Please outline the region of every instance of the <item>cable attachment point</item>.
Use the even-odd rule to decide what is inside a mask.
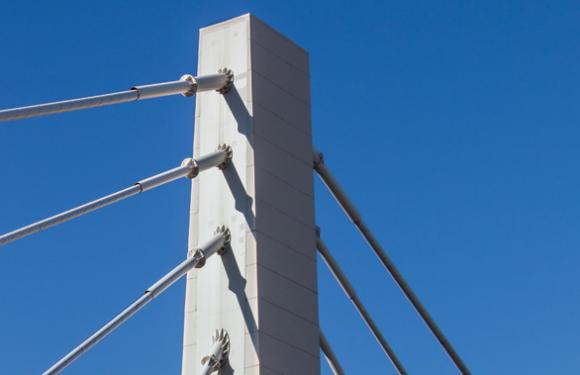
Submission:
[[[210,355],[203,358],[201,363],[207,371],[202,373],[210,374],[220,369],[227,363],[230,350],[230,341],[228,333],[224,329],[216,330],[215,334],[212,338],[212,344],[211,351]]]
[[[221,88],[217,90],[216,91],[222,94],[224,94],[230,91],[230,90],[233,85],[234,79],[234,75],[231,69],[226,68],[222,68],[218,70],[219,73],[224,74],[227,76],[227,81],[225,85]]]
[[[226,249],[230,246],[231,240],[231,233],[229,229],[224,225],[222,225],[217,228],[214,234],[216,235],[221,234],[225,235],[224,236],[224,245],[216,252],[220,255],[222,255],[228,250]]]
[[[186,74],[180,77],[180,81],[186,81],[191,84],[191,89],[188,91],[182,94],[182,95],[186,97],[190,97],[194,95],[196,93],[197,89],[197,83],[194,76],[193,76],[189,74]]]
[[[206,263],[207,258],[209,258],[212,254],[217,253],[222,256],[226,251],[230,244],[231,239],[231,235],[229,229],[224,225],[218,227],[214,233],[214,237],[212,245],[204,250],[203,248],[192,249],[188,251],[188,256],[192,256],[197,258],[197,263],[195,264],[195,268],[202,268]],[[215,241],[219,241],[219,248],[215,246],[218,243]]]
[[[231,162],[233,156],[233,152],[231,146],[224,144],[220,144],[218,147],[218,151],[225,151],[226,155],[226,160],[225,158],[224,162],[217,166],[218,168],[222,170],[226,168]]]
[[[314,151],[313,162],[313,167],[316,169],[319,165],[323,165],[324,163],[324,154],[318,151]]]
[[[183,167],[187,167],[191,169],[191,172],[187,175],[186,176],[187,178],[192,179],[196,177],[199,173],[199,167],[196,161],[192,158],[187,158],[182,161],[181,166]]]
[[[189,253],[193,253],[193,257],[194,257],[198,258],[197,265],[196,263],[195,268],[202,268],[206,263],[206,257],[203,251],[204,250],[197,248],[199,249],[193,249],[189,251]]]

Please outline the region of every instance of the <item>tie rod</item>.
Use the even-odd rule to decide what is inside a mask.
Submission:
[[[220,69],[217,74],[199,76],[195,77],[189,74],[183,75],[179,80],[132,87],[129,90],[95,96],[74,99],[17,108],[0,110],[0,121],[9,121],[41,116],[78,110],[115,104],[180,94],[187,97],[191,96],[199,92],[215,90],[221,93],[226,93],[231,87],[233,80],[233,73],[228,69]]]

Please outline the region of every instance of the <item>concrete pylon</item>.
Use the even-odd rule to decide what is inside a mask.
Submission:
[[[314,215],[309,73],[308,55],[303,49],[252,15],[247,14],[200,30],[198,74],[214,73],[223,68],[230,68],[235,76],[233,86],[227,94],[207,93],[196,98],[194,155],[203,155],[223,144],[231,146],[234,155],[228,168],[207,171],[192,182],[189,247],[190,251],[212,236],[218,226],[225,225],[231,232],[231,248],[224,256],[210,258],[202,270],[187,275],[183,361],[182,375],[200,374],[201,359],[208,355],[215,330],[224,329],[229,336],[229,364],[219,370],[219,374],[286,374],[316,375],[320,374],[316,262],[316,241]]]

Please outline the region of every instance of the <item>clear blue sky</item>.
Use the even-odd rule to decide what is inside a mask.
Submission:
[[[580,374],[580,176],[577,169],[580,156],[580,5],[577,1],[389,2],[102,1],[96,2],[68,1],[35,2],[25,0],[0,3],[0,106],[4,108],[125,89],[134,85],[175,79],[196,67],[198,28],[250,11],[310,51],[314,141],[404,275],[476,374]],[[0,249],[0,374],[38,374],[121,309],[186,255],[189,185],[185,179]],[[176,165],[192,151],[194,101],[178,96],[0,125],[0,232],[4,232],[124,187],[141,178]],[[455,374],[454,368],[325,190],[317,180],[317,218],[324,238],[411,374]],[[179,374],[181,364],[184,282],[180,282],[66,371],[71,374]],[[348,373],[391,374],[392,369],[325,268],[320,263],[320,321]]]

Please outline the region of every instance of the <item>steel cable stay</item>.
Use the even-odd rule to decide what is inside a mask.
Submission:
[[[10,109],[0,110],[0,121],[9,121],[41,116],[78,110],[115,104],[180,94],[188,97],[200,92],[214,90],[224,93],[228,91],[233,81],[233,73],[228,69],[220,69],[219,73],[215,74],[195,77],[188,74],[182,76],[180,80],[133,87],[129,90],[113,93],[95,96],[29,106]]]
[[[410,302],[416,311],[431,331],[462,375],[470,375],[471,373],[459,355],[453,347],[399,271],[393,262],[388,256],[363,220],[361,216],[340,185],[325,165],[323,155],[317,151],[314,156],[313,165],[314,169],[318,174],[337,202],[365,239],[380,261],[390,274],[403,293]]]
[[[214,237],[212,238],[199,248],[191,250],[189,257],[147,289],[141,297],[136,300],[119,314],[112,319],[84,341],[80,345],[76,347],[43,373],[43,375],[54,375],[59,373],[113,331],[121,325],[183,276],[189,271],[194,268],[200,268],[204,266],[207,259],[216,253],[223,254],[230,241],[230,233],[228,229],[222,226],[218,228]]]
[[[15,108],[0,110],[0,121],[10,121],[174,95],[192,96],[198,93],[214,90],[222,94],[227,93],[233,85],[234,76],[231,70],[223,67],[214,74],[195,76],[186,73],[179,80],[132,87],[128,90],[86,97]],[[1,246],[89,213],[122,200],[184,177],[193,179],[202,171],[215,167],[224,168],[231,159],[231,148],[223,145],[214,152],[197,159],[187,158],[177,167],[141,180],[124,189],[15,230],[0,236]],[[187,258],[152,285],[136,300],[48,369],[43,375],[53,375],[59,373],[115,330],[192,269],[204,267],[207,259],[216,253],[222,254],[229,245],[231,238],[230,231],[224,226],[220,226],[211,238],[200,247],[190,248]],[[383,265],[456,366],[463,375],[471,375],[470,371],[376,239],[353,204],[325,165],[322,154],[315,153],[313,167],[345,213],[355,225]],[[406,375],[405,369],[360,300],[351,284],[321,239],[317,238],[317,249],[331,272],[366,324],[399,374]],[[201,374],[210,374],[218,370],[226,363],[230,349],[230,338],[225,329],[217,329],[207,356],[202,359]],[[204,107],[216,112],[208,117],[209,127],[215,124],[211,121],[232,115],[241,126],[240,115],[231,104],[236,102],[228,101],[227,105],[209,105]],[[320,348],[335,375],[343,375],[344,371],[324,334],[320,331]],[[203,53],[204,59],[199,59],[200,66],[224,60],[222,48],[212,48]],[[251,79],[251,69],[246,74],[250,97],[267,96],[275,92],[260,88]],[[271,113],[276,116],[289,110],[310,112],[310,99],[296,107],[281,107]],[[228,61],[241,57],[247,61],[250,48],[246,52],[241,48],[225,56]],[[259,181],[262,177],[254,172],[240,186],[255,188],[254,181]],[[250,202],[250,213],[255,216],[256,209],[252,202],[260,202],[260,197],[246,192]],[[281,71],[279,79],[269,82],[277,87],[284,86],[287,74]],[[284,51],[287,40],[276,42],[277,37],[270,40],[275,49]],[[274,153],[263,152],[254,156],[254,160],[273,159]],[[236,97],[232,100],[241,101],[244,116],[249,117],[246,98]],[[261,27],[251,28],[252,34],[247,34],[248,40],[258,39]],[[248,242],[241,242],[254,251],[264,245]],[[227,49],[231,35],[228,27],[223,37]],[[218,195],[212,196],[210,207],[221,200]],[[287,63],[296,60],[300,67],[301,53],[292,58]],[[284,96],[272,95],[272,101],[285,100]],[[221,138],[224,133],[222,125],[216,129]],[[244,21],[252,25],[255,20],[251,17]],[[269,57],[259,64],[270,65]],[[310,84],[306,77],[304,88],[309,89]],[[230,139],[233,145],[238,140],[237,135]],[[254,56],[251,60],[253,66],[259,59]],[[246,210],[234,205],[242,213],[247,214]],[[213,41],[223,40],[212,34]],[[191,215],[189,219],[197,221],[197,216]],[[256,120],[250,116],[252,127]],[[272,228],[276,233],[284,229]],[[316,309],[316,304],[311,304],[309,308]],[[262,327],[262,320],[255,327]],[[245,318],[244,306],[240,306]],[[229,216],[226,211],[221,217]],[[239,337],[231,343],[238,343]]]
[[[338,283],[346,295],[353,304],[361,317],[381,347],[388,358],[395,368],[398,374],[403,375],[407,375],[407,372],[395,353],[362,303],[351,283],[341,269],[322,240],[318,237],[317,242],[317,248],[322,258]]]
[[[320,335],[320,346],[324,356],[330,368],[334,375],[345,375],[345,372],[339,362],[339,361],[322,331],[318,334]]]
[[[183,75],[180,80],[133,87],[127,91],[10,109],[0,110],[0,121],[9,121],[147,99],[180,94],[184,96],[191,96],[199,92],[214,90],[224,94],[232,87],[233,75],[229,69],[220,69],[217,74],[201,76]],[[0,236],[0,246],[4,245],[91,212],[119,201],[184,177],[194,178],[202,171],[215,167],[224,168],[231,158],[231,148],[222,145],[214,152],[197,159],[187,158],[177,167],[139,181],[129,187],[72,209],[23,227]],[[313,167],[343,210],[360,232],[416,311],[434,335],[460,372],[464,375],[471,375],[470,371],[386,253],[365,223],[355,207],[326,166],[322,154],[315,153]],[[58,373],[132,316],[191,269],[202,267],[208,257],[224,248],[230,240],[229,231],[222,226],[216,236],[145,291],[143,295],[44,373],[52,375]],[[400,375],[407,375],[406,371],[366,310],[348,280],[330,254],[323,242],[318,238],[317,248],[333,274]],[[203,373],[209,373],[220,363],[225,346],[229,341],[226,333],[220,331],[220,335],[204,365]],[[324,335],[320,331],[320,346],[334,374],[339,375],[345,374]]]
[[[182,162],[180,166],[150,177],[141,180],[129,187],[114,193],[45,219],[23,227],[0,236],[0,247],[9,243],[41,231],[104,207],[119,201],[176,180],[183,177],[194,178],[202,171],[215,167],[224,168],[232,156],[231,150],[230,146],[220,145],[217,150],[198,159],[187,158]]]

